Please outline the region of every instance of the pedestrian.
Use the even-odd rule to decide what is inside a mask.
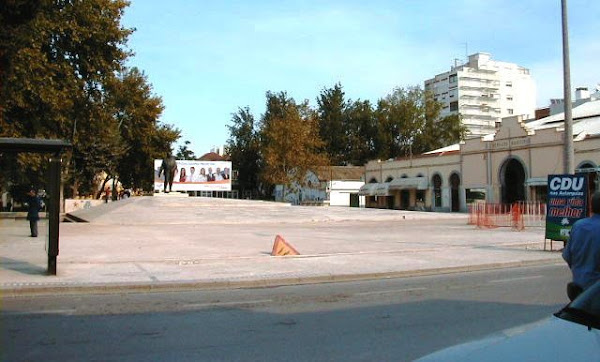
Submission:
[[[28,194],[27,200],[28,206],[27,220],[29,220],[30,226],[31,237],[38,237],[38,228],[39,212],[42,207],[41,201],[35,189],[31,188]]]
[[[573,224],[568,241],[562,253],[563,258],[567,263],[571,270],[573,278],[572,282],[568,284],[567,289],[568,297],[572,300],[578,295],[600,279],[600,191],[596,191],[591,198],[591,206],[592,214],[590,217],[579,220]]]

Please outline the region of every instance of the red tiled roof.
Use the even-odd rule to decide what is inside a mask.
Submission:
[[[199,160],[204,161],[226,161],[229,159],[214,152],[209,152],[200,157]]]

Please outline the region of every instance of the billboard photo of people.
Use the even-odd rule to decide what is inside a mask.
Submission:
[[[227,161],[207,161],[185,160],[176,160],[177,165],[175,173],[172,191],[231,191],[231,162]],[[154,190],[163,190],[164,175],[159,176],[160,165],[163,161],[159,159],[154,161]]]

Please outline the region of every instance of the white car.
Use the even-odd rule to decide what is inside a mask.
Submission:
[[[575,300],[553,316],[539,322],[507,330],[483,339],[447,348],[421,358],[416,361],[503,361],[567,361],[571,362],[582,361],[600,361],[600,280],[575,299]]]

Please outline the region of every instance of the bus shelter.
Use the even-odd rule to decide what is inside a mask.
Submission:
[[[71,143],[62,140],[52,139],[7,138],[0,138],[0,154],[9,153],[37,153],[50,154],[48,160],[49,164],[48,173],[48,187],[47,191],[48,199],[48,242],[47,253],[48,257],[47,274],[52,275],[56,275],[57,271],[57,257],[59,253],[59,236],[60,214],[60,198],[61,166],[62,162],[61,153],[67,149],[71,149]]]

